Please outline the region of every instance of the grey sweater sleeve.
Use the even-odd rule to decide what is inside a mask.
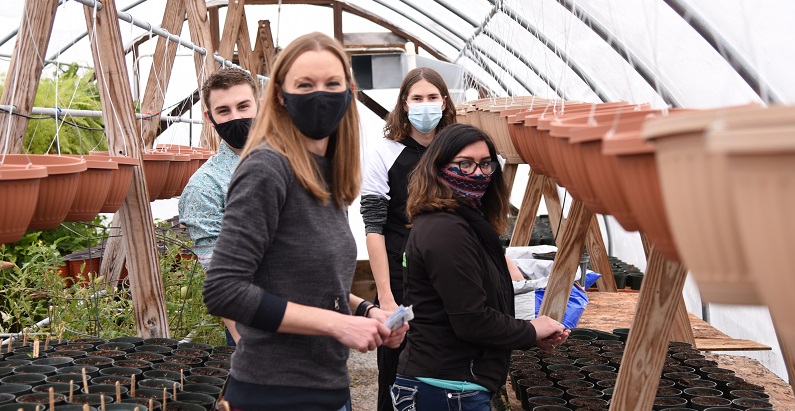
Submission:
[[[271,244],[279,221],[279,214],[294,176],[287,160],[270,149],[257,149],[242,160],[235,172],[229,187],[227,204],[221,230],[204,284],[203,298],[209,313],[226,318],[267,331],[276,331],[282,320],[288,301],[267,291],[255,284],[255,277],[268,248]]]

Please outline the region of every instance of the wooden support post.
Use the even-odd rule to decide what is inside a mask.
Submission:
[[[333,22],[334,38],[342,44],[344,44],[342,24],[342,4],[338,1],[333,2]]]
[[[545,176],[531,171],[529,177],[527,185],[519,211],[510,243],[510,247],[523,246],[528,246],[531,237],[539,204],[540,204]]]
[[[686,268],[678,262],[666,260],[656,249],[652,249],[634,318],[631,327],[610,408],[613,411],[644,411],[652,409],[668,345],[668,338],[659,337],[670,335],[673,325],[673,319],[682,298],[682,292],[686,276]]]
[[[166,312],[164,293],[154,232],[154,227],[143,170],[140,166],[134,168],[133,179],[129,192],[119,212],[120,216],[130,278],[132,300],[138,336],[144,338],[170,336]],[[94,10],[84,6],[84,12],[95,65],[102,110],[108,114],[105,118],[105,126],[110,148],[114,153],[137,157],[141,163],[140,135],[135,124],[135,114],[123,50],[115,0],[103,0],[103,7],[96,11],[96,22],[93,18]]]
[[[252,58],[257,68],[257,74],[269,76],[272,64],[274,63],[275,57],[275,51],[269,20],[260,20],[258,23],[258,30]]]
[[[236,0],[228,3],[227,12],[223,28],[223,32],[218,50],[220,56],[233,61],[234,47],[237,41],[241,23],[241,18],[243,14],[245,4],[245,0]]]
[[[257,73],[257,69],[253,59],[251,40],[249,32],[245,10],[244,9],[240,17],[240,24],[236,42],[237,44],[237,52],[240,65],[250,72],[254,77]]]
[[[168,87],[175,58],[179,46],[162,37],[158,37],[152,64],[141,106],[142,113],[152,113],[152,117],[141,120],[141,138],[147,148],[151,148],[158,132],[160,121],[160,114]],[[113,285],[117,283],[125,263],[126,256],[123,246],[124,237],[116,236],[111,236],[106,243],[99,275],[104,276],[107,284]],[[186,1],[192,0],[167,0],[161,27],[170,33],[180,36],[186,11]],[[118,214],[113,217],[112,226],[118,226],[122,224]]]
[[[602,238],[597,216],[592,215],[586,239],[586,248],[590,257],[590,265],[595,272],[602,274],[602,277],[596,282],[597,288],[600,292],[617,292],[615,281],[612,272],[612,268],[609,261],[604,243]]]
[[[585,240],[593,213],[578,200],[574,200],[569,211],[569,217],[559,243],[559,247],[554,261],[541,307],[539,313],[550,317],[558,321],[562,321],[576,273],[581,258]]]
[[[171,76],[171,72],[177,51],[180,46],[162,37],[158,37],[153,59],[141,105],[141,112],[153,114],[150,118],[142,120],[141,136],[147,148],[151,148],[157,135],[160,122],[160,115]],[[161,27],[171,33],[177,35],[181,34],[186,11],[186,0],[167,0]]]
[[[217,48],[213,45],[213,41],[208,22],[208,10],[204,0],[185,0],[187,3],[187,16],[192,42],[198,46],[204,48],[209,52],[203,57],[198,54],[194,55],[194,61],[198,84],[198,88],[201,89],[207,77],[215,70],[217,66],[213,56],[213,51]],[[199,145],[217,152],[219,139],[210,123],[204,122],[202,126],[202,133]],[[206,111],[206,106],[204,101],[202,101],[202,111]],[[217,24],[217,8],[210,8],[216,11],[215,20]]]
[[[565,230],[566,221],[563,215],[563,210],[558,193],[558,188],[556,183],[549,177],[545,176],[543,189],[542,191],[552,232],[555,237],[556,245],[560,246],[559,237]]]
[[[1,99],[0,104],[14,106],[14,113],[30,116],[43,68],[43,58],[46,54],[47,46],[50,38],[58,4],[58,0],[27,0],[25,4],[22,18],[19,27],[16,44],[12,55]],[[14,115],[5,111],[0,111],[0,148],[8,153],[21,153],[29,120],[25,117]]]
[[[208,30],[209,37],[210,43],[208,43],[209,49],[216,51],[220,49],[220,26],[219,11],[218,13],[219,6],[215,6],[208,9],[205,1],[201,1],[202,6],[205,8],[207,16],[204,20],[208,20],[208,26],[206,26]]]
[[[514,164],[506,163],[503,169],[503,174],[505,182],[508,188],[509,194],[512,190],[513,186],[518,167],[518,164]]]

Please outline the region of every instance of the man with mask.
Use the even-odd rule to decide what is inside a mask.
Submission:
[[[202,88],[202,97],[207,109],[204,113],[205,120],[210,121],[222,140],[219,145],[218,153],[210,158],[203,166],[196,171],[183,191],[179,201],[180,222],[188,228],[189,234],[194,243],[193,250],[203,267],[208,268],[221,227],[222,220],[227,201],[227,192],[232,175],[238,163],[240,154],[246,143],[252,120],[256,115],[258,106],[257,93],[257,83],[249,73],[236,68],[221,68],[210,76],[205,82]],[[239,337],[231,320],[224,319],[227,329],[227,343],[233,346]]]

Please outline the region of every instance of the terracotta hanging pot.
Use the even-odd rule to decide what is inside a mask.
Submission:
[[[186,154],[190,156],[190,160],[185,170],[182,174],[182,177],[177,186],[174,196],[180,196],[185,187],[193,174],[197,171],[201,164],[201,160],[204,158],[204,154],[198,151],[192,150],[187,150],[170,148],[166,151],[175,155],[180,154]]]
[[[47,175],[47,168],[40,166],[27,166],[4,164],[0,164],[0,243],[14,243],[23,237],[34,214],[38,198],[40,183]]]
[[[104,204],[100,210],[103,213],[115,213],[121,206],[124,202],[129,192],[129,189],[132,182],[134,167],[139,166],[139,160],[133,157],[119,156],[112,157],[118,164],[118,169],[113,171],[112,178],[112,183]]]
[[[639,129],[616,134],[604,140],[602,155],[615,156],[619,170],[618,179],[625,194],[625,198],[643,231],[658,250],[669,260],[681,261],[671,233],[662,197],[655,157],[654,146],[642,139]]]
[[[111,157],[96,155],[86,155],[82,156],[78,155],[68,157],[80,158],[84,159],[87,165],[87,169],[81,176],[76,195],[68,213],[64,220],[71,221],[87,222],[93,220],[98,214],[104,204],[109,192],[112,179],[112,174],[114,170],[118,170],[118,163],[113,161]]]
[[[509,137],[523,163],[531,164],[532,153],[528,148],[526,144],[526,135],[524,132],[524,116],[527,111],[521,111],[512,115],[506,116],[505,120],[508,128]]]
[[[173,159],[169,167],[167,179],[163,188],[158,197],[158,199],[168,199],[174,197],[179,189],[189,171],[191,158],[190,154],[182,154],[169,152],[169,154],[173,155]]]
[[[702,299],[709,302],[731,304],[764,304],[757,290],[757,284],[745,259],[731,193],[726,157],[721,154],[709,152],[706,148],[708,139],[719,138],[720,134],[708,133],[710,128],[721,122],[720,118],[743,116],[755,117],[765,109],[757,106],[744,106],[701,112],[678,114],[651,120],[644,125],[644,136],[655,145],[662,192],[672,233],[681,253],[682,258],[698,283]],[[780,113],[795,125],[795,109],[789,108]],[[748,141],[755,141],[754,136],[749,134]]]
[[[174,158],[173,154],[150,150],[142,153],[143,167],[143,171],[145,176],[149,201],[155,201],[159,196],[165,185],[168,178],[170,164]]]
[[[32,154],[7,154],[4,163],[21,165],[32,164],[46,167],[48,176],[40,182],[39,194],[33,218],[28,226],[28,230],[48,230],[56,228],[63,222],[75,198],[81,175],[87,168],[86,161],[79,158],[58,155],[44,154],[40,155]]]
[[[795,344],[795,321],[791,291],[795,285],[795,278],[792,274],[793,259],[792,234],[795,230],[795,147],[795,126],[773,126],[764,128],[751,128],[718,132],[709,135],[707,149],[726,156],[731,196],[733,200],[735,213],[734,219],[738,225],[742,249],[749,269],[761,285],[758,290],[767,304],[776,323],[780,340],[786,341],[786,345]]]

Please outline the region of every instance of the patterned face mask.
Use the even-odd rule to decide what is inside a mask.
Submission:
[[[454,196],[471,200],[478,201],[483,197],[491,181],[491,175],[481,174],[483,173],[464,175],[458,166],[450,165],[440,170],[440,180],[452,189]]]

